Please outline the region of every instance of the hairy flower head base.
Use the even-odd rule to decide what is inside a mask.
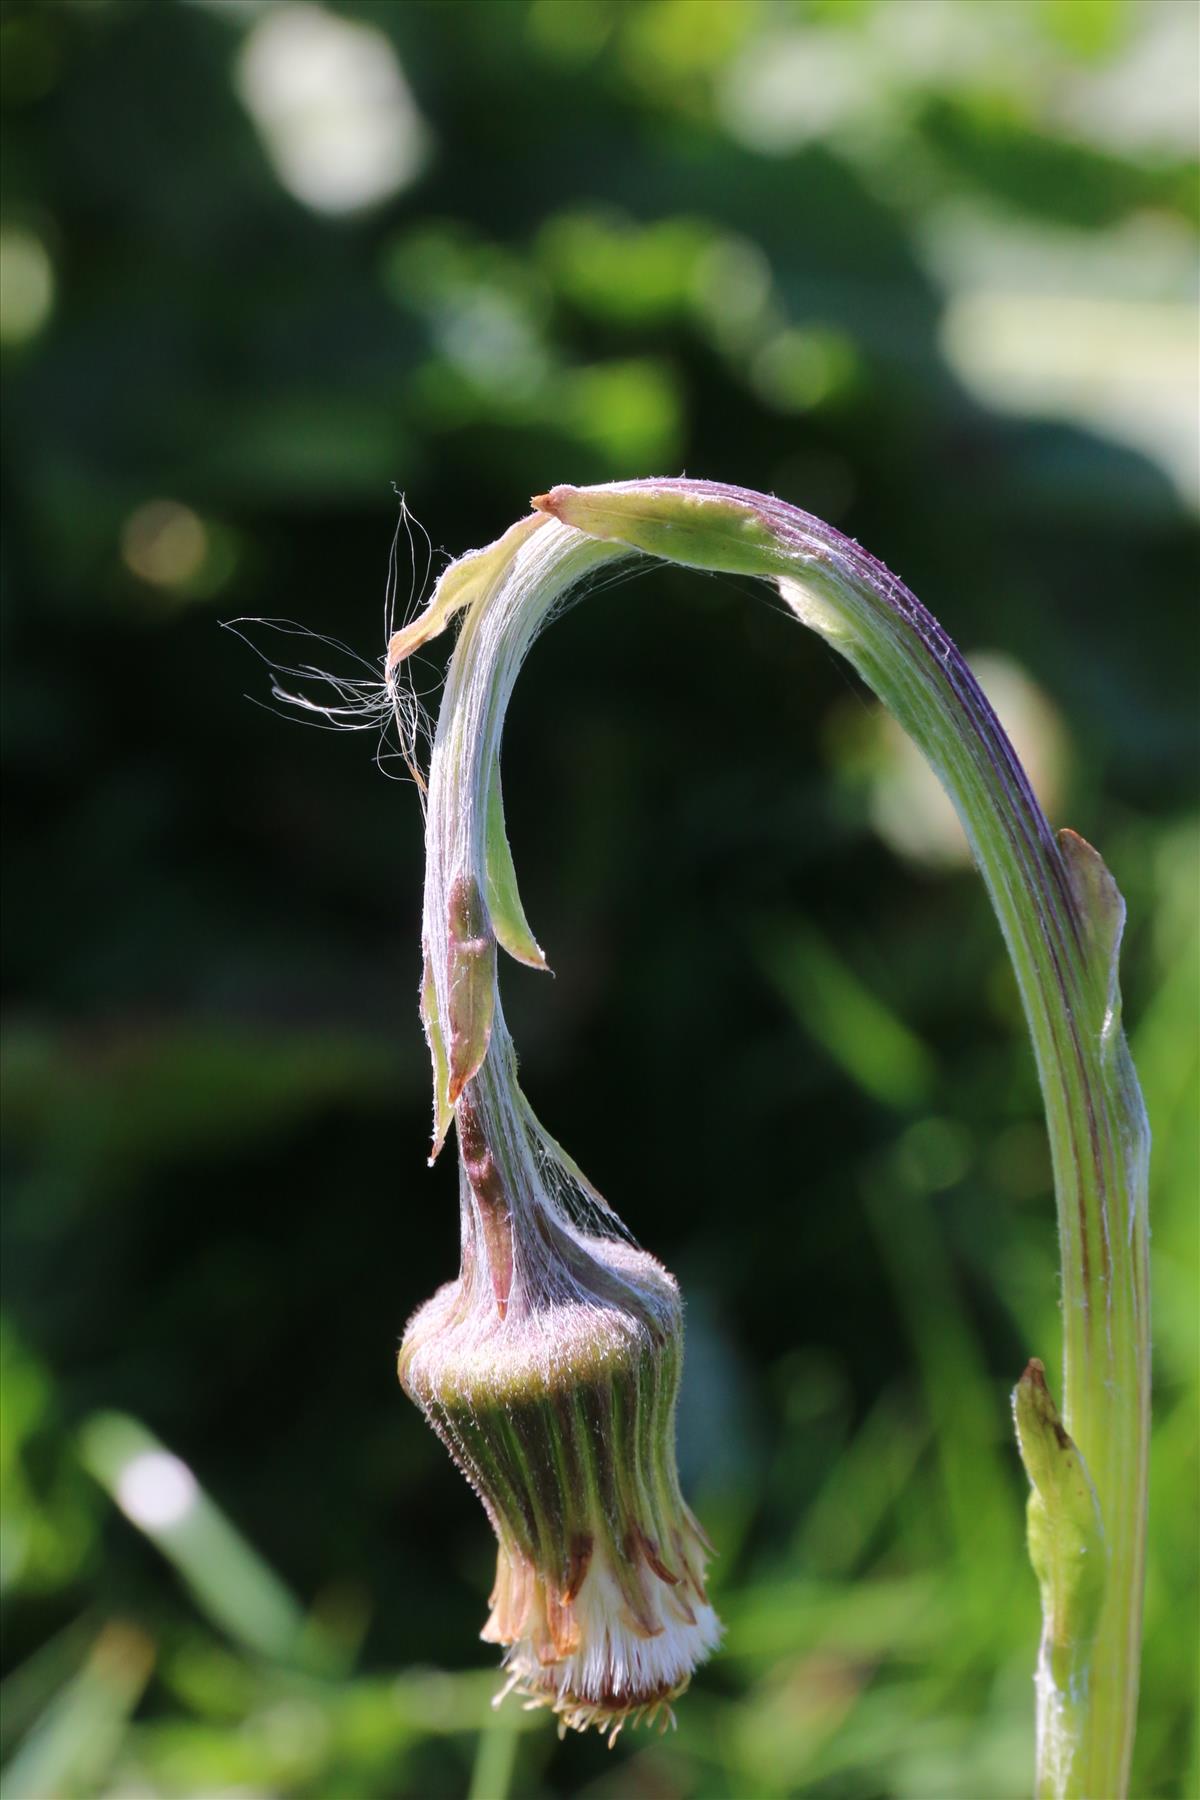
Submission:
[[[671,1720],[671,1706],[720,1635],[705,1589],[706,1540],[680,1493],[675,1465],[674,1416],[682,1363],[682,1308],[675,1280],[634,1242],[621,1222],[536,1119],[517,1082],[515,1056],[496,989],[497,944],[534,967],[546,967],[521,908],[504,830],[497,760],[504,711],[520,661],[558,597],[592,568],[622,552],[538,515],[446,571],[425,614],[392,642],[388,671],[461,609],[462,630],[448,674],[429,775],[422,1010],[434,1068],[434,1155],[454,1119],[459,1149],[462,1262],[458,1279],[442,1288],[410,1321],[399,1357],[400,1378],[482,1500],[498,1539],[497,1572],[484,1639],[506,1646],[507,1691],[554,1710],[562,1728],[596,1726],[614,1735],[626,1722]]]

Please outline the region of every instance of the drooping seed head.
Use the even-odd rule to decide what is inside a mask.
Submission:
[[[509,1690],[558,1714],[560,1728],[598,1726],[613,1735],[629,1720],[671,1719],[670,1708],[721,1634],[703,1584],[708,1543],[680,1494],[675,1462],[675,1410],[682,1364],[682,1308],[675,1279],[641,1248],[535,1116],[521,1091],[497,990],[496,946],[537,968],[546,964],[524,918],[505,837],[498,771],[499,733],[516,666],[557,595],[586,569],[625,552],[540,516],[446,572],[428,611],[391,647],[393,664],[465,607],[463,631],[449,671],[430,772],[422,1012],[434,1070],[434,1153],[454,1121],[459,1145],[461,1272],[412,1316],[400,1351],[399,1378],[479,1495],[498,1539],[497,1571],[484,1638],[504,1646]]]
[[[496,1578],[483,1638],[507,1647],[508,1690],[555,1710],[564,1726],[613,1728],[670,1707],[720,1633],[703,1584],[707,1542],[680,1494],[675,1467],[674,1414],[682,1361],[682,1311],[675,1282],[654,1258],[621,1240],[571,1233],[537,1257],[536,1274],[514,1272],[503,1309],[496,1293],[512,1264],[501,1243],[511,1230],[512,1212],[494,1212],[490,1231],[472,1217],[462,1275],[423,1306],[410,1323],[400,1355],[400,1378],[481,1498],[498,1538]]]

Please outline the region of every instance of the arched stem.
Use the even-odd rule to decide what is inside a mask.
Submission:
[[[1146,1190],[1149,1129],[1121,1028],[1116,966],[1125,906],[1099,855],[1072,831],[1053,833],[994,713],[956,647],[907,588],[854,542],[794,507],[746,490],[686,479],[553,489],[504,540],[447,570],[427,614],[393,642],[391,667],[464,604],[468,617],[451,666],[431,779],[426,933],[436,1014],[449,1025],[436,1102],[441,1134],[456,1095],[487,1055],[490,1017],[446,934],[451,883],[468,877],[487,896],[495,939],[528,961],[539,958],[516,898],[498,807],[497,756],[504,711],[520,659],[559,593],[604,556],[639,552],[700,569],[739,572],[771,580],[797,617],[846,657],[924,753],[961,818],[1008,946],[1035,1052],[1052,1151],[1061,1252],[1064,1335],[1061,1421],[1033,1362],[1016,1394],[1020,1441],[1032,1483],[1031,1548],[1043,1593],[1043,1639],[1038,1672],[1038,1793],[1047,1796],[1123,1796],[1127,1790],[1137,1701],[1146,1509],[1150,1370]],[[455,1013],[467,1022],[455,1076]]]

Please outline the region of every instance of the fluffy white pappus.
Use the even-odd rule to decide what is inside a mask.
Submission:
[[[271,677],[270,697],[277,707],[308,726],[341,732],[368,732],[377,738],[376,762],[382,773],[393,776],[398,761],[424,798],[426,783],[424,770],[433,730],[411,664],[395,665],[385,654],[377,660],[366,658],[342,641],[285,618],[251,616],[221,622],[266,665]],[[398,611],[410,622],[418,613],[429,582],[433,553],[430,537],[399,494],[400,511],[390,550],[383,608],[384,642],[389,646],[395,637]],[[407,596],[401,601],[399,570],[401,535],[407,543],[407,564],[410,574]],[[290,655],[293,646],[300,646],[321,660],[295,662]]]
[[[577,1647],[557,1660],[547,1662],[545,1646],[530,1634],[512,1642],[503,1660],[509,1677],[493,1704],[499,1705],[511,1692],[524,1700],[527,1709],[546,1706],[558,1717],[560,1732],[593,1728],[608,1732],[610,1745],[626,1724],[674,1726],[672,1703],[686,1691],[694,1671],[717,1647],[723,1634],[720,1622],[708,1601],[685,1581],[683,1591],[652,1573],[646,1585],[657,1617],[656,1631],[649,1636],[630,1617],[623,1584],[617,1579],[607,1554],[597,1553],[572,1604],[578,1637]]]

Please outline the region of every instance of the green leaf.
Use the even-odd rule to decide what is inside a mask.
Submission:
[[[1013,1392],[1013,1410],[1021,1456],[1033,1489],[1028,1504],[1028,1537],[1030,1557],[1041,1588],[1045,1645],[1056,1686],[1069,1692],[1078,1673],[1086,1674],[1104,1595],[1108,1553],[1098,1498],[1082,1454],[1065,1429],[1045,1381],[1044,1364],[1033,1357]]]
[[[390,638],[387,653],[387,669],[389,676],[397,665],[425,643],[442,632],[456,613],[471,605],[499,574],[507,570],[517,545],[542,522],[540,514],[534,514],[517,522],[494,543],[455,560],[444,570],[426,610]]]
[[[549,970],[544,953],[534,938],[527,921],[518,890],[516,874],[506,830],[499,763],[498,758],[493,764],[488,787],[485,833],[486,900],[497,942],[516,960],[539,970]]]
[[[435,1161],[445,1141],[453,1115],[453,1108],[449,1098],[449,1061],[438,1013],[436,992],[431,961],[426,951],[421,992],[420,1011],[433,1069],[434,1126],[430,1162]]]
[[[597,538],[617,541],[654,556],[713,571],[766,575],[786,568],[778,543],[762,515],[751,504],[722,496],[702,495],[651,483],[581,489],[563,485],[533,499],[535,507]]]
[[[1093,1010],[1089,1024],[1105,1044],[1112,1040],[1119,1029],[1121,1012],[1118,963],[1126,912],[1125,904],[1116,883],[1099,853],[1082,837],[1068,828],[1057,832],[1057,841],[1065,862],[1071,889],[1087,933],[1085,971],[1090,987],[1089,997]]]

